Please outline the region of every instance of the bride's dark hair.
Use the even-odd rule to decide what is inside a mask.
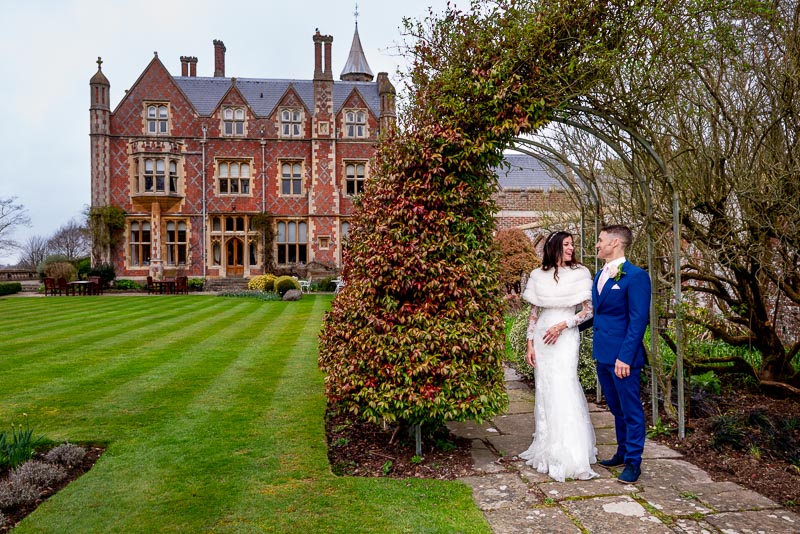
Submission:
[[[569,232],[561,231],[552,232],[547,238],[543,250],[542,271],[547,271],[554,268],[554,279],[558,282],[558,273],[559,263],[562,257],[563,243],[566,238],[572,236]],[[568,261],[564,265],[572,269],[581,264],[574,256]]]

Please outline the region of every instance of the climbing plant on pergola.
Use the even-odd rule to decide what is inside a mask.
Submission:
[[[513,137],[537,130],[547,122],[548,116],[591,88],[608,73],[632,12],[625,2],[598,2],[591,0],[501,0],[495,3],[473,2],[468,12],[453,8],[406,27],[415,35],[409,84],[410,101],[399,118],[402,128],[384,137],[350,228],[343,273],[346,283],[326,317],[320,339],[320,368],[325,372],[326,392],[331,404],[372,421],[408,424],[484,418],[502,411],[507,403],[503,382],[504,332],[503,311],[492,241],[495,207],[491,199],[497,184],[493,171],[502,161],[502,152]]]

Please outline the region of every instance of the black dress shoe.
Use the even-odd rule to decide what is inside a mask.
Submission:
[[[616,454],[613,457],[607,460],[602,460],[598,462],[600,466],[607,467],[619,467],[625,465],[624,458]]]

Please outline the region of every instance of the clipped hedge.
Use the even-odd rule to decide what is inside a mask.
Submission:
[[[205,280],[204,278],[190,278],[187,283],[190,290],[195,291],[202,291],[204,286]]]
[[[21,291],[22,287],[21,283],[17,282],[2,282],[0,285],[0,295],[4,295],[13,294]]]
[[[274,285],[277,278],[274,274],[265,274],[256,276],[249,280],[248,285],[248,289],[252,290],[263,291],[274,291]]]
[[[298,280],[291,276],[285,275],[286,276],[281,276],[275,279],[274,284],[274,288],[275,292],[282,296],[288,291],[292,289],[300,290],[300,288]]]
[[[141,286],[136,282],[132,280],[126,279],[120,279],[115,281],[114,288],[122,290],[136,290],[141,289]]]

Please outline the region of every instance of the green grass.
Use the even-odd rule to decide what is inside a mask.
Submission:
[[[487,523],[473,503],[469,487],[457,482],[418,480],[339,478],[331,473],[325,450],[323,377],[317,367],[317,335],[331,296],[306,296],[299,302],[270,302],[191,295],[179,296],[0,298],[0,427],[6,427],[26,413],[34,430],[52,440],[104,444],[109,448],[92,470],[47,501],[17,527],[14,532],[105,532],[490,532]]]

